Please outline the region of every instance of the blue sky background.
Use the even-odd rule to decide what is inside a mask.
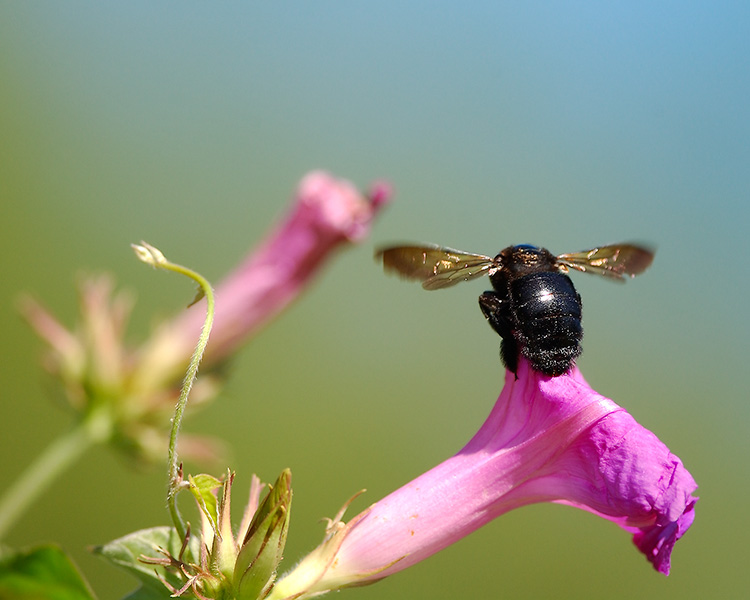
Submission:
[[[4,281],[0,295],[2,403],[2,479],[16,477],[39,446],[66,429],[69,418],[51,401],[53,389],[35,366],[40,347],[17,317],[13,304],[21,291],[31,291],[70,323],[75,315],[74,280],[81,271],[107,271],[138,294],[133,337],[143,336],[156,316],[174,313],[191,293],[185,283],[143,268],[133,258],[128,244],[144,238],[217,282],[283,212],[298,180],[310,169],[325,168],[364,187],[379,177],[392,182],[397,196],[365,243],[335,260],[307,296],[257,338],[235,361],[227,395],[186,427],[223,437],[232,451],[229,463],[246,483],[252,471],[269,481],[286,465],[294,470],[295,502],[287,556],[292,562],[316,544],[323,532],[318,518],[332,515],[354,491],[366,486],[368,504],[457,451],[478,427],[501,389],[498,342],[475,306],[481,282],[434,294],[383,275],[370,258],[374,245],[403,240],[429,241],[491,255],[510,243],[533,242],[560,254],[620,240],[644,240],[659,246],[651,271],[625,286],[573,275],[583,297],[586,335],[580,366],[593,386],[627,408],[680,456],[701,486],[696,525],[675,549],[671,577],[657,576],[617,527],[567,507],[535,506],[511,513],[439,555],[374,587],[343,592],[353,598],[492,597],[744,598],[750,406],[741,381],[748,358],[750,277],[747,252],[750,187],[750,5],[743,2],[483,2],[149,3],[0,3],[0,8],[0,266]],[[73,554],[102,598],[117,597],[133,587],[132,580],[86,554],[85,548],[137,528],[166,522],[162,471],[136,472],[108,451],[89,456],[17,526],[8,542],[15,545],[55,539]],[[290,438],[281,452],[265,422],[281,417]]]

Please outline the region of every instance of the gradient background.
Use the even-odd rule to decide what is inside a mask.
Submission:
[[[304,298],[246,347],[236,361],[226,394],[185,429],[221,436],[232,450],[227,463],[238,472],[235,503],[241,503],[252,471],[268,482],[289,465],[295,488],[287,567],[320,541],[322,516],[332,516],[352,492],[368,487],[355,512],[457,451],[478,428],[501,389],[498,342],[475,305],[485,281],[434,294],[382,274],[371,258],[373,246],[397,240],[431,241],[489,255],[511,243],[536,242],[558,253],[629,239],[651,241],[660,248],[651,271],[625,287],[574,274],[584,301],[586,334],[580,367],[596,389],[620,403],[678,454],[701,486],[695,526],[677,546],[669,579],[655,573],[618,527],[572,508],[542,504],[512,512],[438,555],[373,587],[342,592],[341,598],[746,598],[748,593],[748,393],[741,383],[748,356],[750,282],[746,241],[750,216],[750,5],[745,2],[473,2],[221,3],[32,3],[0,2],[0,371],[1,479],[13,479],[48,440],[67,429],[71,418],[54,402],[54,388],[38,368],[40,345],[15,313],[14,300],[28,289],[70,324],[76,316],[75,277],[82,271],[107,271],[138,294],[131,338],[140,340],[156,317],[171,314],[192,297],[192,285],[137,263],[128,243],[146,239],[217,282],[283,213],[298,181],[310,168],[325,168],[364,187],[379,176],[392,182],[398,195],[363,245],[338,257]],[[55,539],[71,552],[102,599],[119,597],[135,585],[131,578],[88,554],[85,548],[142,527],[165,524],[163,467],[139,472],[106,448],[82,460],[24,516],[6,541],[15,546]]]

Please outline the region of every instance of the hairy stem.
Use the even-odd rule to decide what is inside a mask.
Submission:
[[[187,533],[187,527],[177,507],[176,496],[183,483],[181,467],[177,453],[177,442],[182,420],[192,386],[196,378],[199,365],[204,353],[208,341],[214,318],[215,308],[215,298],[209,282],[197,272],[180,265],[169,262],[159,250],[143,242],[141,245],[133,245],[136,254],[143,261],[157,268],[168,270],[188,277],[196,282],[200,289],[199,296],[205,296],[207,301],[207,315],[198,342],[191,358],[175,409],[169,441],[168,456],[168,483],[167,504],[174,526],[181,540]]]

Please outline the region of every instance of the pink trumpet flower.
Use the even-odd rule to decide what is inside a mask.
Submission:
[[[120,447],[146,459],[161,458],[165,443],[165,430],[179,391],[179,382],[190,359],[205,318],[205,306],[201,302],[158,326],[153,334],[136,348],[125,341],[126,326],[134,300],[128,295],[115,290],[109,277],[85,279],[81,285],[81,319],[77,327],[67,328],[37,302],[27,297],[22,304],[23,313],[39,335],[49,346],[45,362],[48,369],[62,381],[69,404],[84,419],[97,411],[107,417],[101,441],[116,441]],[[265,241],[217,286],[215,322],[202,365],[201,375],[192,391],[191,410],[213,399],[223,384],[221,373],[206,368],[227,358],[304,291],[336,251],[366,237],[379,211],[390,199],[390,188],[384,183],[375,184],[368,194],[360,193],[352,184],[321,171],[313,171],[304,177],[295,192],[292,205],[280,224],[270,232]],[[215,445],[207,440],[182,436],[181,453],[206,460],[216,457]]]
[[[376,182],[367,194],[363,194],[348,181],[336,179],[324,171],[312,171],[302,179],[295,194],[294,204],[283,220],[247,258],[216,287],[216,313],[210,340],[203,361],[204,366],[218,362],[228,356],[293,301],[315,277],[337,249],[361,240],[368,234],[375,217],[392,197],[390,186],[383,182]],[[138,375],[149,387],[153,378],[181,376],[201,329],[205,316],[203,304],[199,303],[164,325],[143,349],[141,363],[146,369]]]
[[[545,501],[575,506],[612,521],[633,535],[633,542],[659,572],[668,575],[673,547],[692,524],[696,499],[692,494],[698,486],[679,460],[655,435],[638,424],[625,410],[590,388],[576,366],[563,376],[549,377],[531,369],[526,359],[521,359],[517,377],[507,372],[504,388],[490,414],[477,433],[459,453],[380,500],[345,524],[337,518],[329,524],[324,542],[277,584],[272,598],[307,597],[329,590],[370,583],[409,567],[453,543],[497,517],[517,507]]]

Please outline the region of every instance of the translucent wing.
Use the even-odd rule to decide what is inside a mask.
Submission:
[[[376,254],[376,259],[382,257],[383,264],[386,272],[395,272],[408,279],[421,281],[423,289],[434,290],[449,287],[461,282],[476,278],[489,273],[491,269],[499,266],[492,257],[469,253],[443,247],[428,245],[424,246],[397,246],[381,249]]]
[[[643,272],[652,262],[654,255],[654,251],[646,247],[632,244],[616,244],[601,247],[581,252],[561,255],[557,257],[558,264],[580,271],[601,275],[611,279],[623,282],[628,277],[633,277]]]

